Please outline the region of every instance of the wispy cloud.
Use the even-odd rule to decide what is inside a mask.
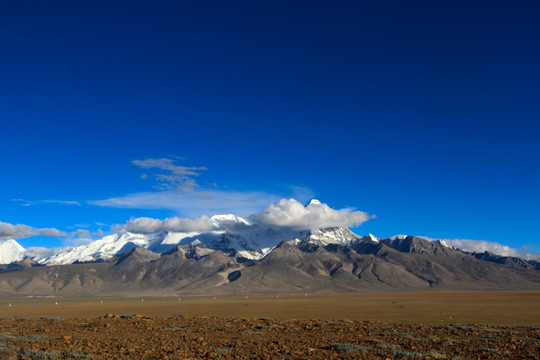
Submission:
[[[81,206],[81,203],[77,201],[69,200],[59,200],[55,199],[41,200],[34,200],[16,199],[12,199],[11,201],[19,203],[19,205],[24,206],[31,206],[47,204],[53,204],[68,205]]]
[[[178,165],[175,163],[180,159],[162,158],[149,158],[144,160],[133,160],[132,164],[145,169],[156,169],[161,171],[153,174],[154,178],[159,182],[158,188],[162,190],[171,190],[173,189],[188,193],[193,192],[196,187],[200,187],[194,178],[200,175],[199,171],[206,170],[206,167],[198,167],[194,166],[190,167]],[[148,174],[144,174],[140,177],[147,178]]]
[[[89,205],[114,208],[170,210],[181,216],[192,218],[210,214],[234,213],[240,216],[247,216],[262,210],[269,204],[277,202],[285,196],[292,196],[303,201],[314,197],[314,193],[309,189],[305,187],[290,185],[281,185],[285,189],[279,194],[274,194],[264,191],[241,191],[229,189],[225,187],[218,188],[216,184],[206,187],[200,186],[195,180],[206,167],[202,166],[182,166],[177,163],[186,159],[179,157],[165,157],[161,158],[150,158],[130,161],[133,165],[149,171],[141,174],[141,178],[146,179],[153,178],[159,183],[155,191],[144,191],[103,199],[82,201],[53,199],[39,200],[11,199],[23,206],[32,206],[48,204],[59,204],[71,206]]]
[[[40,235],[52,237],[63,237],[67,236],[67,233],[54,228],[35,228],[31,226],[23,224],[12,224],[0,221],[0,239],[17,239]]]
[[[306,206],[294,199],[283,199],[275,204],[268,206],[262,211],[254,213],[247,217],[247,221],[215,221],[207,216],[203,216],[196,218],[186,218],[172,217],[163,220],[145,217],[131,219],[120,229],[136,233],[150,234],[162,231],[185,232],[232,231],[245,231],[263,228],[284,228],[301,230],[348,226],[357,226],[374,217],[364,212],[351,209],[334,210],[326,204],[314,201]]]
[[[163,209],[170,210],[187,217],[197,217],[210,214],[235,213],[241,216],[245,216],[261,210],[270,203],[278,201],[281,197],[267,193],[254,191],[248,192],[229,191],[213,189],[207,189],[191,193],[187,193],[175,191],[145,192],[131,194],[121,197],[115,197],[102,200],[90,201],[89,204],[104,207],[146,209]]]

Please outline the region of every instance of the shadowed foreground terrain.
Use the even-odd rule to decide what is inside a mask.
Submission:
[[[0,305],[0,359],[50,359],[54,358],[121,359],[245,358],[308,358],[321,359],[336,358],[389,359],[399,358],[450,359],[540,359],[540,292],[528,291],[514,292],[387,293],[383,294],[282,295],[278,298],[260,297],[199,298],[163,299],[32,299],[4,300]]]

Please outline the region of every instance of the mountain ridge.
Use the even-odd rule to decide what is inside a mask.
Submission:
[[[370,236],[356,237],[354,241],[330,242],[321,241],[321,232],[313,239],[282,241],[265,256],[259,259],[250,259],[243,257],[241,252],[216,250],[201,242],[179,244],[161,254],[139,246],[132,248],[105,261],[73,264],[28,267],[9,270],[0,274],[0,296],[7,296],[172,296],[188,294],[204,294],[225,295],[282,292],[329,292],[460,290],[490,290],[529,289],[540,290],[540,271],[531,267],[515,266],[513,262],[507,264],[478,258],[471,254],[414,236],[407,236],[398,241],[394,239],[382,239],[376,242]]]

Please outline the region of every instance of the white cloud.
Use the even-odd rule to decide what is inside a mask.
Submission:
[[[53,228],[43,228],[41,229],[36,229],[40,235],[42,235],[52,237],[63,237],[67,236],[66,232]]]
[[[69,246],[77,246],[89,243],[103,236],[104,232],[100,229],[96,231],[92,232],[89,230],[82,228],[76,230],[69,233],[67,238],[63,240],[64,245]],[[78,226],[83,226],[82,224]]]
[[[487,251],[494,254],[503,256],[518,257],[527,260],[535,260],[540,261],[540,253],[530,251],[530,249],[525,246],[521,249],[512,248],[506,245],[503,245],[499,243],[482,240],[458,239],[437,239],[425,236],[419,236],[429,241],[436,241],[441,240],[449,246],[468,252],[482,253]]]
[[[145,217],[132,219],[120,228],[131,232],[147,234],[163,231],[184,232],[204,232],[214,230],[223,230],[228,231],[233,230],[247,230],[267,227],[280,228],[289,228],[297,230],[317,229],[330,227],[357,226],[373,217],[364,212],[349,209],[335,210],[326,205],[319,202],[312,202],[306,206],[294,199],[283,199],[275,204],[267,207],[262,211],[251,214],[248,218],[249,225],[232,221],[218,221],[219,227],[208,216],[202,216],[194,219],[174,217],[163,220]]]
[[[26,249],[26,256],[27,256],[37,261],[41,259],[48,258],[58,252],[64,250],[68,249],[67,247],[57,248],[34,247],[33,247],[30,247]]]
[[[174,191],[150,192],[144,192],[131,194],[121,197],[116,197],[102,200],[90,201],[89,204],[103,207],[124,208],[153,209],[163,209],[172,210],[181,215],[192,218],[210,214],[234,213],[240,216],[246,216],[262,210],[267,204],[275,202],[279,200],[278,196],[273,195],[262,192],[243,192],[210,189],[206,190],[201,190],[194,193],[185,193]]]
[[[24,238],[37,235],[41,235],[55,237],[59,237],[68,236],[65,232],[58,230],[54,228],[35,228],[28,225],[20,224],[12,224],[0,221],[0,239],[17,239]]]
[[[298,229],[311,229],[346,226],[358,226],[373,217],[363,211],[354,211],[350,209],[335,210],[324,204],[317,201],[312,201],[306,207],[294,199],[282,199],[277,203],[269,206],[262,212],[251,215],[248,219],[258,224],[279,227],[286,227]]]
[[[164,171],[164,173],[158,173],[154,174],[154,178],[161,184],[157,188],[164,190],[176,189],[188,193],[193,192],[195,188],[199,186],[193,177],[196,177],[200,175],[198,171],[207,169],[204,167],[190,167],[175,165],[176,159],[164,158],[149,158],[144,160],[133,160],[132,164],[140,167],[144,169],[156,169]],[[148,174],[144,174],[140,177],[146,178]]]
[[[480,240],[456,239],[444,239],[444,242],[453,247],[460,249],[464,251],[481,253],[487,251],[499,255],[506,256],[519,257],[528,260],[536,260],[540,261],[540,253],[530,252],[510,247],[499,243]]]
[[[216,229],[208,216],[203,216],[198,218],[192,219],[173,217],[162,220],[145,217],[142,217],[129,220],[122,228],[125,230],[136,233],[149,234],[163,231],[184,232],[204,232],[214,230]]]
[[[78,229],[70,234],[72,234],[72,236],[87,238],[90,237],[91,234],[89,230],[83,229]]]

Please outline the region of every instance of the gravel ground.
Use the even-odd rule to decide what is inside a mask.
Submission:
[[[391,324],[371,321],[333,320],[276,320],[269,318],[254,319],[198,316],[194,317],[185,317],[181,314],[164,317],[151,317],[132,314],[109,314],[97,318],[87,319],[66,319],[51,317],[31,320],[23,318],[5,318],[0,320],[0,359],[221,359],[346,359],[350,358],[367,359],[540,359],[540,328],[530,327],[498,327],[475,324],[433,325],[411,324]]]

